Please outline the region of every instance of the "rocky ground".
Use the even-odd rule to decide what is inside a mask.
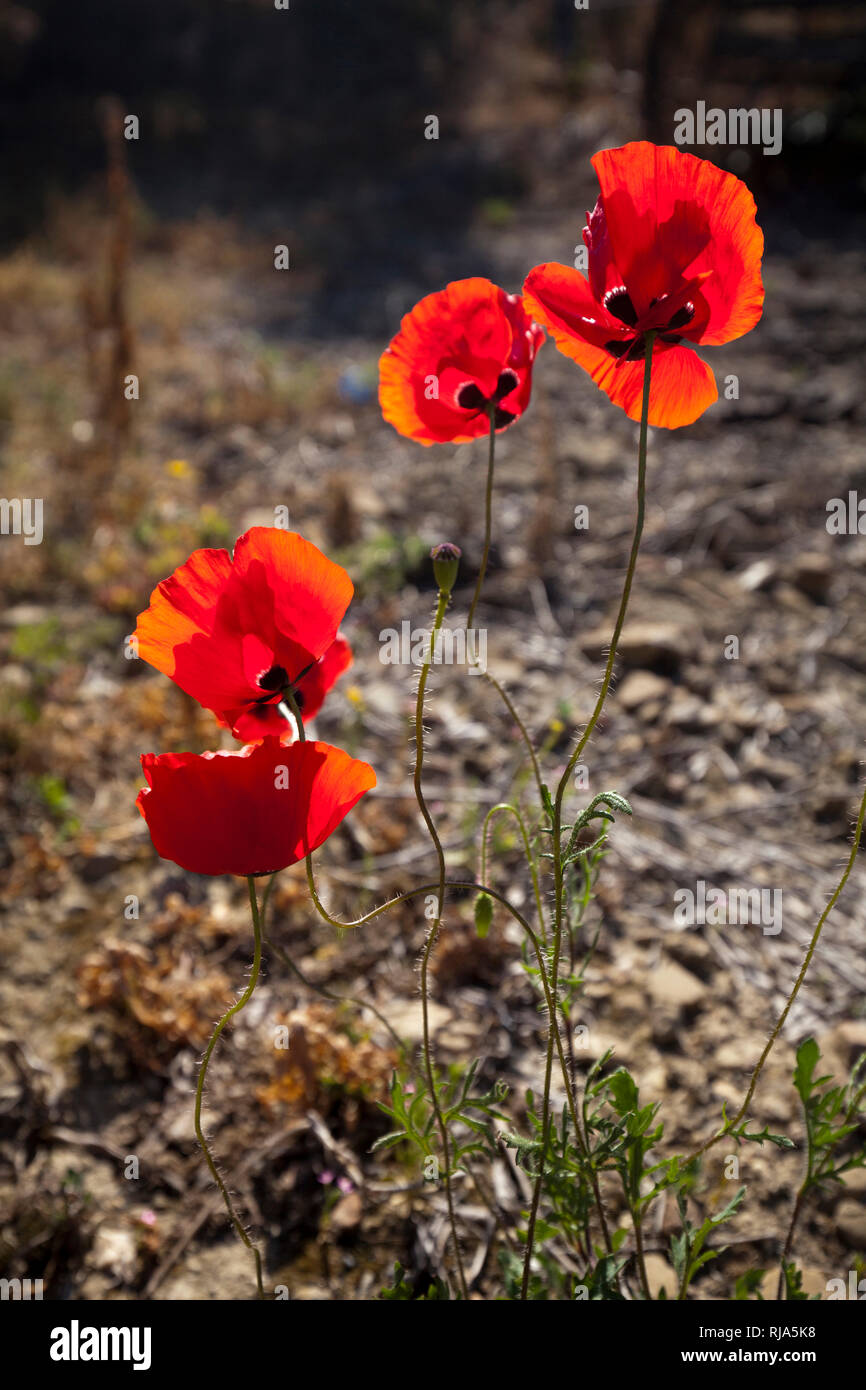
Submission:
[[[301,271],[284,289],[267,244],[207,218],[169,230],[135,222],[128,314],[141,397],[124,421],[99,401],[119,326],[100,299],[105,220],[80,206],[0,265],[5,492],[45,498],[45,544],[2,541],[2,796],[4,943],[0,1273],[45,1278],[47,1298],[246,1298],[252,1293],[248,1258],[229,1233],[191,1132],[196,1062],[214,1019],[242,985],[252,949],[243,883],[193,878],[156,858],[134,805],[142,751],[216,747],[222,735],[170,682],[124,656],[123,640],[153,586],[199,544],[225,544],[288,505],[293,525],[349,567],[357,588],[346,626],[356,663],[324,707],[315,732],[374,764],[380,784],[317,856],[321,892],[334,911],[348,916],[429,876],[435,863],[411,794],[413,670],[379,661],[382,630],[428,623],[433,597],[429,545],[450,538],[465,550],[453,616],[465,612],[481,553],[484,446],[426,450],[398,437],[380,418],[374,395],[377,353],[427,281],[395,285],[357,336],[327,339],[309,328],[321,286]],[[827,502],[865,489],[859,364],[866,341],[866,268],[860,253],[813,238],[767,218],[766,311],[756,331],[710,356],[719,381],[735,375],[739,389],[691,428],[651,436],[647,527],[616,687],[585,759],[590,791],[616,787],[635,809],[614,828],[586,928],[600,935],[575,1020],[587,1028],[580,1068],[610,1045],[663,1110],[666,1152],[694,1146],[738,1100],[845,860],[862,777],[866,537],[827,531]],[[321,998],[314,986],[374,1002],[411,1048],[420,1036],[416,965],[425,927],[422,911],[407,905],[340,937],[310,910],[302,870],[284,872],[273,898],[271,933],[308,979],[305,984],[271,951],[264,985],[218,1052],[209,1081],[207,1119],[227,1175],[267,1248],[268,1279],[300,1298],[371,1298],[399,1260],[418,1280],[439,1261],[446,1236],[442,1203],[407,1159],[369,1155],[394,1057],[389,1036],[362,1008]],[[595,698],[633,526],[636,430],[550,343],[541,350],[531,411],[498,441],[494,553],[482,608],[490,669],[512,694],[555,779]],[[695,1297],[729,1297],[738,1272],[774,1266],[802,1166],[802,1126],[790,1080],[795,1044],[811,1031],[838,1076],[866,1046],[863,867],[857,864],[754,1100],[753,1120],[798,1141],[794,1152],[751,1146],[739,1155],[748,1197],[722,1256],[700,1274]],[[442,1063],[481,1057],[483,1080],[506,1079],[517,1098],[542,1075],[540,1016],[506,915],[480,943],[467,900],[453,902],[435,960],[435,1040]],[[473,873],[481,819],[524,772],[520,743],[493,688],[459,668],[439,668],[428,707],[427,787],[455,878]],[[457,258],[443,250],[443,275],[489,273],[512,289],[537,260],[570,260],[593,189],[585,154],[621,136],[601,110],[589,125],[564,132],[561,157],[578,171],[567,188],[542,161],[533,195],[521,208],[486,210]],[[852,1180],[806,1210],[795,1250],[815,1294],[866,1255],[866,1184]],[[467,1183],[459,1198],[474,1291],[487,1298],[496,1287],[496,1251],[517,1224],[526,1193],[505,1154],[490,1179],[494,1216]],[[703,882],[710,887],[781,893],[781,925],[676,927],[674,894]],[[520,906],[531,899],[517,844],[502,827],[491,877]],[[676,1213],[660,1201],[650,1219],[651,1282],[673,1289],[666,1245]],[[724,1144],[709,1156],[693,1204],[712,1211],[726,1192]],[[274,1027],[292,1029],[292,1054],[274,1050]],[[576,506],[588,507],[589,527],[574,529]]]

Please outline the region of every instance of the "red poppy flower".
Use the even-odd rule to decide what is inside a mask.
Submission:
[[[693,422],[718,396],[713,373],[688,344],[717,345],[733,340],[753,328],[762,312],[761,258],[764,245],[752,194],[737,177],[678,149],[637,142],[593,156],[601,193],[582,235],[588,250],[589,281],[574,269],[550,262],[532,269],[523,288],[528,309],[550,330],[559,349],[589,371],[596,384],[634,420],[640,419],[646,332],[654,329],[649,411],[649,425],[673,428]]]
[[[247,729],[262,708],[280,703],[288,686],[300,700],[305,720],[318,709],[326,692],[352,659],[346,643],[335,635],[354,591],[348,573],[299,535],[276,528],[255,527],[239,539],[231,559],[225,550],[198,550],[152,593],[149,608],[139,616],[135,633],[139,654],[232,728]],[[273,731],[270,714],[258,736]]]
[[[323,704],[326,695],[343,673],[352,665],[353,659],[351,648],[345,638],[338,635],[329,648],[296,684],[293,689],[294,698],[305,724],[313,719]],[[257,742],[267,736],[284,736],[290,726],[274,702],[263,703],[259,701],[243,711],[232,728],[233,735],[243,742]]]
[[[384,418],[402,434],[426,444],[469,441],[490,432],[489,413],[492,408],[497,430],[505,429],[526,410],[530,398],[532,365],[545,334],[527,313],[519,295],[509,295],[485,278],[473,278],[450,283],[445,289],[425,297],[403,318],[400,330],[380,359],[379,399]]]
[[[287,746],[272,737],[262,742],[231,751],[146,755],[140,760],[148,786],[140,791],[137,801],[158,854],[195,873],[253,875],[269,874],[291,865],[322,844],[362,796],[377,783],[372,767],[323,742],[297,742]]]

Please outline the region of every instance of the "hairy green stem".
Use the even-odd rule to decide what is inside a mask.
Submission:
[[[487,868],[487,846],[490,822],[495,814],[507,812],[513,815],[517,821],[523,843],[525,857],[530,872],[542,936],[546,939],[546,923],[537,869],[524,819],[519,809],[511,803],[502,802],[495,805],[487,812],[482,827],[479,877],[483,882],[486,878]]]
[[[320,916],[332,926],[342,929],[361,926],[401,902],[445,888],[458,889],[465,892],[484,893],[503,905],[522,928],[532,945],[539,971],[549,1017],[553,1019],[553,1032],[574,1130],[580,1151],[585,1154],[583,1137],[578,1123],[568,1069],[549,983],[542,943],[526,919],[505,895],[486,883],[463,880],[449,880],[424,883],[397,895],[363,917],[348,923],[341,922],[330,914],[322,903],[317,891],[312,871],[312,865],[308,855],[307,869],[311,898]]]
[[[467,620],[467,632],[471,630],[479,601],[487,570],[491,545],[492,527],[492,499],[494,475],[495,437],[495,409],[492,405],[489,410],[489,438],[488,461],[485,496],[485,538],[481,564]]]
[[[361,1010],[365,1010],[371,1013],[388,1033],[396,1047],[401,1058],[405,1052],[405,1045],[393,1027],[377,1007],[369,1001],[351,995],[339,994],[311,980],[294,961],[285,949],[268,937],[266,943],[268,949],[274,953],[310,991],[317,994],[330,1002],[350,1004]]]
[[[561,835],[563,801],[570,782],[571,775],[600,718],[612,680],[618,645],[625,620],[641,541],[645,512],[647,438],[653,342],[655,335],[648,332],[646,340],[638,457],[637,512],[632,544],[621,598],[600,691],[594,709],[558,784],[552,820],[554,887],[554,921],[553,960],[551,972],[554,1008],[558,1008],[558,985],[563,933],[564,893]],[[522,1298],[527,1297],[536,1211],[543,1183],[549,1121],[549,1100],[555,1042],[552,1027],[548,1039],[542,1107],[542,1148],[527,1239]],[[605,1245],[610,1254],[611,1246],[597,1175],[590,1159],[589,1171]],[[567,1087],[570,1094],[573,1083],[567,1082]]]
[[[635,1235],[636,1257],[640,1282],[645,1299],[650,1300],[651,1296],[646,1265],[643,1238],[642,1216],[639,1206],[635,1205],[632,1209],[632,1217]]]
[[[429,671],[434,660],[437,637],[441,629],[450,596],[448,591],[440,590],[432,629],[428,656],[421,669],[416,700],[415,723],[416,754],[413,782],[417,802],[436,852],[439,872],[436,915],[429,927],[421,960],[420,983],[423,1037],[422,1050],[430,1098],[440,1135],[443,1153],[445,1193],[461,1291],[464,1299],[468,1301],[468,1289],[460,1247],[451,1181],[450,1142],[447,1126],[440,1103],[432,1054],[429,1017],[429,968],[432,952],[439,933],[444,906],[446,865],[443,846],[423,793],[422,778],[424,755],[424,731],[423,726],[424,698]]]
[[[501,697],[514,723],[520,734],[528,753],[531,762],[536,783],[542,803],[544,795],[544,786],[539,762],[535,749],[528,732],[513,703],[505,689],[489,672],[485,671],[484,676]]]
[[[625,621],[642,535],[645,513],[648,419],[653,345],[655,334],[651,332],[646,335],[645,361],[639,438],[636,518],[631,549],[618,612],[611,641],[610,649],[596,705],[558,785],[555,801],[557,813],[561,817],[561,807],[573,770],[590,738],[602,713],[612,679],[618,645]]]

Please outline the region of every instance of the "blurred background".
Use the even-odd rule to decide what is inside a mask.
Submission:
[[[357,589],[346,627],[356,661],[317,719],[317,734],[374,763],[380,785],[319,855],[323,895],[348,915],[426,875],[433,861],[410,796],[412,671],[379,663],[379,632],[427,621],[433,596],[428,548],[446,537],[465,551],[456,611],[465,611],[481,554],[483,449],[415,446],[382,423],[376,400],[377,358],[415,300],[454,278],[486,274],[513,292],[538,261],[571,261],[597,190],[590,155],[638,137],[670,144],[681,107],[782,109],[783,148],[695,147],[750,184],[766,239],[764,318],[751,335],[708,356],[720,382],[736,376],[738,388],[687,430],[652,437],[647,531],[616,692],[590,756],[590,786],[614,785],[634,802],[634,822],[617,826],[587,926],[602,928],[583,1007],[592,1057],[611,1044],[665,1111],[671,1145],[703,1136],[743,1086],[842,864],[862,769],[866,632],[863,535],[827,533],[827,502],[865,488],[863,418],[866,7],[801,0],[589,0],[487,0],[472,6],[336,0],[158,0],[0,3],[0,135],[5,194],[0,205],[0,437],[3,497],[44,499],[43,543],[0,535],[0,850],[4,959],[0,996],[0,1276],[44,1278],[46,1298],[248,1298],[248,1259],[227,1230],[192,1135],[191,1090],[210,1026],[242,983],[251,948],[243,883],[195,878],[156,858],[134,805],[142,751],[217,747],[226,737],[169,682],[123,652],[152,587],[199,545],[225,545],[288,505],[293,525],[348,567]],[[420,1028],[415,965],[425,923],[408,907],[341,941],[309,911],[302,875],[286,872],[274,894],[273,936],[304,970],[306,985],[279,958],[211,1069],[209,1118],[218,1153],[266,1247],[269,1276],[303,1298],[372,1298],[399,1259],[420,1291],[440,1264],[445,1229],[440,1195],[425,1188],[408,1158],[369,1156],[394,1055],[373,1018],[314,989],[371,997],[411,1046]],[[540,352],[531,411],[499,440],[494,554],[483,606],[490,658],[555,771],[592,706],[633,526],[635,427],[548,343]],[[538,1016],[507,919],[480,943],[460,902],[451,909],[436,961],[437,1038],[443,1063],[482,1057],[481,1078],[537,1085],[542,1056]],[[480,820],[521,773],[521,749],[490,687],[443,667],[431,711],[430,791],[456,876],[471,877]],[[757,1121],[799,1136],[789,1081],[793,1045],[810,1030],[840,1073],[864,1045],[863,872],[856,870],[757,1102]],[[800,1158],[749,1154],[750,1202],[730,1249],[695,1285],[698,1296],[722,1297],[746,1267],[772,1267]],[[822,1197],[801,1227],[807,1286],[816,1293],[866,1253],[863,1188]],[[697,882],[783,890],[785,926],[671,931],[673,893]],[[519,1222],[522,1179],[504,1155],[484,1206],[467,1187],[463,1213],[477,1294],[495,1290],[497,1253]],[[499,881],[519,903],[529,892],[517,845],[498,833]],[[652,1279],[665,1288],[671,1210],[653,1214]],[[288,1055],[271,1044],[282,1022],[295,1039]],[[574,530],[574,506],[589,506],[589,530]],[[289,247],[290,270],[274,269],[274,246]],[[722,1176],[709,1163],[702,1203]]]

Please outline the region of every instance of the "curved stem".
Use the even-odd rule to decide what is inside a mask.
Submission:
[[[641,541],[645,512],[647,438],[653,344],[655,334],[651,332],[646,334],[646,343],[638,457],[637,504],[635,527],[620,604],[611,641],[610,651],[596,705],[558,785],[555,804],[559,813],[572,771],[588,742],[601,715],[611,683],[618,645],[626,616]]]
[[[502,812],[510,812],[517,821],[523,842],[525,857],[530,871],[540,928],[543,936],[546,940],[546,925],[537,869],[532,853],[530,841],[523,817],[519,809],[510,803],[502,802],[495,805],[487,812],[482,826],[480,868],[480,877],[482,881],[486,879],[487,863],[487,846],[490,822],[495,814]]]
[[[489,438],[488,461],[485,497],[485,540],[480,568],[466,624],[467,631],[471,630],[486,574],[491,546],[492,524],[492,498],[494,475],[495,435],[495,407],[491,406],[489,412]]]
[[[413,782],[417,802],[435,849],[439,870],[437,889],[437,911],[428,931],[421,959],[420,984],[423,1034],[422,1047],[429,1094],[440,1135],[443,1153],[445,1193],[461,1291],[464,1299],[468,1300],[468,1290],[459,1241],[451,1181],[450,1139],[439,1099],[430,1038],[428,973],[432,951],[438,937],[444,906],[446,865],[443,846],[423,793],[422,778],[424,755],[424,731],[423,726],[424,698],[428,676],[435,654],[436,640],[442,626],[449,599],[448,591],[440,589],[427,659],[421,669],[416,702],[415,721],[416,755]]]
[[[507,909],[522,928],[531,942],[535,954],[544,991],[555,1049],[559,1059],[576,1141],[584,1160],[588,1158],[585,1142],[578,1122],[565,1054],[563,1049],[554,999],[549,985],[542,944],[529,923],[504,894],[486,884],[472,881],[439,879],[435,882],[422,884],[396,895],[385,903],[351,922],[342,922],[329,913],[319,897],[314,878],[311,853],[305,855],[308,884],[313,904],[321,917],[331,925],[339,929],[356,928],[374,919],[399,903],[433,892],[438,894],[448,888],[456,888],[467,892],[484,893],[498,901]],[[609,1239],[595,1172],[591,1171],[591,1179],[607,1243]],[[434,1105],[439,1109],[437,1096]]]
[[[744,1119],[752,1100],[762,1071],[769,1055],[784,1026],[791,1008],[804,981],[819,941],[824,925],[844,890],[858,853],[866,815],[866,789],[864,789],[859,808],[851,851],[839,882],[817,924],[792,990],[778,1018],[752,1075],[746,1095],[737,1115],[686,1159],[683,1166],[687,1166],[702,1156],[732,1129],[736,1128]]]
[[[777,1300],[782,1301],[787,1286],[786,1269],[793,1244],[794,1236],[804,1200],[812,1183],[815,1152],[812,1125],[807,1111],[806,1119],[807,1154],[805,1175],[797,1194],[786,1238],[780,1259],[780,1270],[777,1291]]]
[[[264,937],[265,922],[267,910],[277,873],[273,872],[270,876],[266,885],[263,893],[259,911],[260,923],[261,929]]]
[[[312,854],[305,842],[305,864],[307,880],[312,902],[321,917],[331,925],[341,930],[353,929],[366,924],[396,904],[415,896],[420,890],[416,889],[396,896],[377,908],[350,922],[341,922],[330,914],[321,902],[315,883],[312,860]],[[287,707],[296,720],[299,742],[306,742],[306,735],[301,714],[293,693],[289,687],[284,693],[284,699]]]
[[[554,1011],[558,1006],[558,985],[563,933],[564,883],[561,840],[562,806],[571,775],[600,718],[612,680],[618,645],[625,619],[643,530],[645,507],[648,418],[654,333],[647,333],[646,338],[638,459],[636,522],[623,589],[602,683],[595,707],[557,786],[552,821],[554,883],[554,926],[553,957],[551,973]],[[555,1019],[551,1016],[551,1028],[548,1039],[542,1107],[542,1147],[532,1209],[537,1209],[544,1178],[549,1114],[549,1099],[555,1041],[553,1027]],[[610,1254],[611,1246],[597,1175],[590,1160],[589,1169],[605,1245]],[[534,1226],[531,1218],[528,1233],[524,1270],[522,1297],[527,1298]],[[572,1095],[572,1081],[566,1080],[567,1094]],[[582,1140],[581,1131],[576,1127],[577,1137]]]
[[[501,697],[511,717],[521,736],[530,758],[536,783],[542,803],[544,798],[544,786],[540,766],[536,752],[527,730],[508,694],[502,685],[486,670],[484,676]]]
[[[577,1120],[572,1090],[569,1084],[568,1069],[549,983],[542,944],[528,921],[503,893],[488,884],[471,880],[447,880],[443,883],[445,889],[458,889],[468,893],[484,893],[500,903],[521,927],[531,943],[536,958],[549,1015],[554,1019],[554,1038],[578,1146],[585,1155],[583,1136]],[[442,885],[439,881],[421,884],[396,896],[363,918],[351,923],[343,923],[329,914],[315,892],[315,885],[310,879],[315,904],[322,918],[337,928],[358,926],[401,902],[438,891]]]
[[[310,980],[284,949],[268,937],[265,944],[298,978],[308,989],[331,1002],[351,1004],[361,1010],[366,1010],[373,1014],[390,1036],[402,1058],[406,1049],[404,1043],[388,1020],[374,1004],[369,1001],[350,995],[340,994]]]
[[[199,1071],[195,1099],[195,1131],[214,1181],[219,1189],[230,1220],[243,1244],[248,1248],[254,1257],[258,1298],[264,1298],[261,1255],[236,1213],[230,1195],[216,1164],[202,1129],[201,1114],[205,1080],[210,1060],[219,1037],[231,1019],[245,1007],[254,992],[260,974],[262,945],[261,926],[257,903],[254,877],[248,876],[248,884],[254,935],[254,958],[249,982],[243,993],[218,1022],[205,1051]]]

